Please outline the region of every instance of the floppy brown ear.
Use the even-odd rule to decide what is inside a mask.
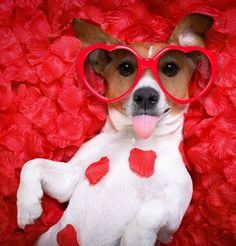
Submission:
[[[210,16],[203,14],[191,13],[193,14],[188,15],[182,19],[174,30],[169,40],[169,43],[176,44],[178,44],[182,46],[200,46],[204,47],[204,35],[207,31],[213,24],[214,23],[214,19]]]
[[[94,44],[117,44],[122,42],[114,38],[110,35],[104,32],[102,29],[95,25],[89,23],[83,20],[77,19],[79,18],[74,18],[73,22],[73,26],[76,36],[82,41],[83,47],[85,47]]]

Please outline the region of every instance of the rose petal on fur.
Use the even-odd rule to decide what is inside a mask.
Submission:
[[[133,148],[130,152],[129,161],[130,169],[138,175],[142,177],[149,177],[153,175],[154,171],[154,167],[156,159],[157,156],[155,152],[151,150],[149,151],[142,150],[137,148]]]
[[[102,157],[99,161],[95,162],[88,166],[88,167],[85,172],[85,175],[89,181],[91,185],[95,185],[96,184],[108,173],[109,169],[109,159],[106,157]]]
[[[63,228],[59,233],[58,231],[57,237],[57,241],[59,245],[60,246],[79,246],[78,242],[77,241],[77,233],[74,228],[73,225],[69,224],[67,224],[65,228]]]

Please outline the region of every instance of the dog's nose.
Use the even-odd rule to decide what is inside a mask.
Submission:
[[[152,109],[158,102],[160,97],[158,92],[154,89],[150,87],[144,87],[135,91],[133,97],[134,102],[136,103],[138,107],[145,109]]]

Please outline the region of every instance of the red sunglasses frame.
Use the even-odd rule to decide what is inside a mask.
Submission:
[[[188,47],[174,46],[169,46],[165,48],[160,51],[152,58],[142,58],[136,51],[129,47],[124,45],[112,45],[98,44],[89,46],[81,51],[78,56],[77,65],[79,76],[81,77],[82,81],[88,90],[93,93],[96,97],[103,101],[107,103],[115,103],[120,101],[129,95],[133,90],[138,83],[145,69],[151,69],[152,72],[157,83],[166,96],[175,102],[181,104],[187,104],[195,101],[199,99],[203,95],[208,92],[213,83],[216,76],[217,66],[217,62],[215,54],[211,52],[211,51],[201,47],[192,46]],[[190,99],[182,100],[176,98],[169,94],[162,84],[159,78],[157,67],[158,62],[161,56],[165,54],[166,52],[171,50],[180,51],[184,53],[188,53],[192,51],[197,51],[201,52],[209,59],[211,66],[211,76],[209,82],[204,90],[198,95]],[[92,88],[87,81],[84,72],[84,63],[87,57],[90,53],[97,49],[102,49],[110,52],[116,50],[122,49],[131,52],[136,58],[138,66],[137,67],[137,74],[135,80],[130,88],[127,92],[120,96],[116,98],[112,99],[107,98],[101,95]]]

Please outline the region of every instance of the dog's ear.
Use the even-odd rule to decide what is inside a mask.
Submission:
[[[110,35],[106,33],[100,28],[94,24],[94,25],[89,23],[89,22],[84,21],[77,18],[74,18],[73,23],[73,27],[76,35],[82,42],[83,49],[84,48],[93,44],[108,44],[112,45],[113,44],[118,44],[122,42],[118,40],[117,40]]]
[[[110,35],[106,33],[100,28],[94,24],[92,24],[86,21],[78,19],[79,18],[74,18],[73,23],[73,27],[76,35],[82,43],[82,48],[85,48],[90,45],[97,44],[109,44],[107,45],[121,44],[122,42],[116,39]],[[96,50],[98,51],[94,51],[90,54],[89,55],[88,59],[89,63],[95,72],[98,73],[102,74],[105,67],[111,60],[110,55],[109,57],[109,52],[101,50]]]
[[[188,15],[182,19],[174,30],[169,40],[169,43],[174,44],[178,44],[182,46],[199,46],[204,47],[204,35],[209,28],[213,25],[214,19],[208,15],[202,14],[193,13]]]

